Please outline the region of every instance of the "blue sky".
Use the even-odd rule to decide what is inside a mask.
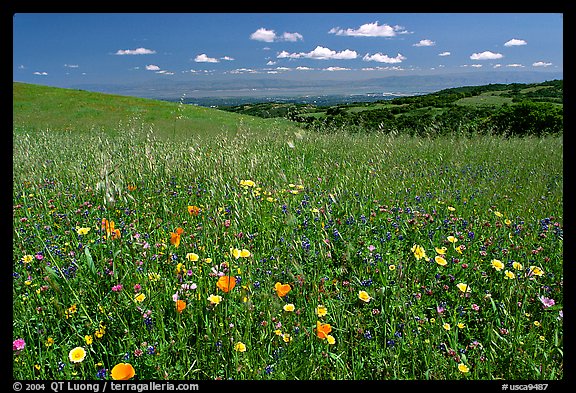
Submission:
[[[147,14],[79,13],[16,13],[13,18],[13,80],[18,81],[65,87],[86,83],[114,84],[168,79],[190,81],[200,78],[217,78],[255,76],[295,79],[318,78],[356,79],[398,75],[413,75],[500,70],[563,71],[563,15],[559,13],[218,13]]]

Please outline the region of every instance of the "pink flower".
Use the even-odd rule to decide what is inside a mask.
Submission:
[[[542,296],[540,296],[539,299],[542,303],[545,309],[546,308],[550,307],[554,305],[555,305],[555,301],[553,299]]]
[[[121,291],[122,290],[122,286],[123,285],[119,284],[117,285],[116,285],[112,287],[112,291],[117,292]]]
[[[481,308],[476,304],[472,304],[472,306],[471,306],[474,311],[477,311]]]
[[[135,284],[134,286],[134,290],[137,294],[141,289],[141,285],[139,284]]]
[[[13,351],[19,351],[23,350],[26,344],[25,345],[25,340],[22,338],[20,338],[13,341]]]

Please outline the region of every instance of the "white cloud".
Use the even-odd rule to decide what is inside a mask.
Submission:
[[[253,69],[243,68],[239,68],[234,70],[229,71],[229,73],[234,74],[255,73],[257,73],[259,72]]]
[[[545,62],[539,61],[534,63],[533,62],[532,66],[537,67],[547,67],[552,65],[553,64],[549,62]]]
[[[235,60],[234,58],[227,56],[223,56],[225,57],[222,57],[219,59],[227,61],[231,61]]]
[[[277,56],[277,58],[288,58],[292,59],[303,58],[307,58],[321,60],[337,59],[339,60],[354,59],[358,56],[357,52],[347,49],[343,51],[337,52],[333,50],[318,45],[315,49],[309,52],[289,53],[285,51],[280,52]]]
[[[434,46],[435,44],[435,42],[428,39],[425,39],[421,40],[417,43],[412,45],[417,47],[430,46]]]
[[[446,56],[450,56],[451,54],[452,53],[448,51],[444,51],[446,52],[443,52],[439,54],[438,55],[438,56],[442,56],[442,57]]]
[[[399,63],[406,59],[407,58],[399,53],[398,53],[396,57],[389,57],[388,55],[379,53],[376,53],[372,55],[366,54],[363,58],[364,61],[374,61],[384,63]]]
[[[505,65],[508,67],[512,67],[523,68],[524,66],[520,64],[516,63],[511,64]]]
[[[285,32],[284,34],[283,32],[282,39],[284,41],[295,42],[299,40],[303,40],[303,36],[299,33],[291,33]]]
[[[471,67],[477,68],[481,68],[482,66],[482,64],[472,64]]]
[[[483,51],[485,52],[477,53],[473,53],[470,57],[470,59],[475,60],[486,60],[499,59],[503,57],[503,55],[499,53],[494,53],[490,51]]]
[[[160,70],[156,72],[157,74],[170,75],[174,75],[174,72],[170,72],[165,70]]]
[[[143,47],[132,50],[119,50],[114,54],[119,55],[137,55],[154,54],[157,52],[156,51],[144,48],[141,48]]]
[[[152,65],[146,65],[146,70],[153,71],[159,71],[160,69],[160,67],[156,65],[150,64]]]
[[[518,46],[527,45],[527,43],[525,40],[519,39],[515,39],[515,38],[508,41],[503,45],[507,47],[514,46]]]
[[[44,76],[49,74],[46,72],[35,72],[32,74],[36,75],[40,75]]]
[[[502,66],[501,64],[496,64],[492,67],[494,68],[498,68]]]
[[[349,28],[344,30],[338,27],[334,27],[328,33],[344,36],[367,37],[392,37],[397,35],[395,34],[401,34],[408,33],[400,26],[391,26],[386,24],[382,25],[379,25],[378,22],[362,24],[358,29],[353,29]]]
[[[79,68],[79,65],[68,64],[64,64],[64,67],[71,68]]]
[[[313,68],[303,66],[299,66],[295,68],[297,69],[295,70],[302,71],[313,70]]]
[[[351,69],[349,68],[339,67],[335,67],[331,66],[333,67],[328,67],[322,70],[327,71],[331,71],[329,72],[336,71],[346,71]]]
[[[205,54],[199,54],[201,55],[197,55],[194,60],[196,62],[203,62],[214,63],[218,63],[219,61],[218,59],[209,57]]]
[[[276,35],[275,30],[269,30],[264,28],[260,28],[250,35],[250,39],[258,41],[268,42],[285,41],[291,42],[295,42],[299,40],[303,40],[302,34],[295,32],[293,33],[285,32],[280,36]]]
[[[276,62],[271,60],[267,62],[266,65],[270,66],[276,64]]]

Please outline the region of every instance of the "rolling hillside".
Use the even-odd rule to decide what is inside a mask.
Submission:
[[[36,130],[41,129],[64,130],[83,132],[94,130],[102,130],[112,133],[121,132],[128,127],[146,132],[152,129],[155,133],[183,137],[195,134],[214,134],[220,132],[235,132],[241,127],[264,131],[274,127],[297,128],[296,124],[284,119],[265,119],[208,108],[156,100],[89,92],[81,90],[66,89],[13,82],[13,127],[16,132],[21,129]]]

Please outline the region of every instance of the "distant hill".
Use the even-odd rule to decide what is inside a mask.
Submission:
[[[265,119],[208,108],[165,101],[60,88],[13,82],[13,130],[66,130],[82,132],[89,132],[93,130],[102,130],[113,133],[132,128],[146,132],[152,130],[169,135],[215,134],[221,132],[236,132],[239,127],[249,127],[253,130],[265,130],[281,122],[282,126],[297,128],[295,124],[283,119]]]

